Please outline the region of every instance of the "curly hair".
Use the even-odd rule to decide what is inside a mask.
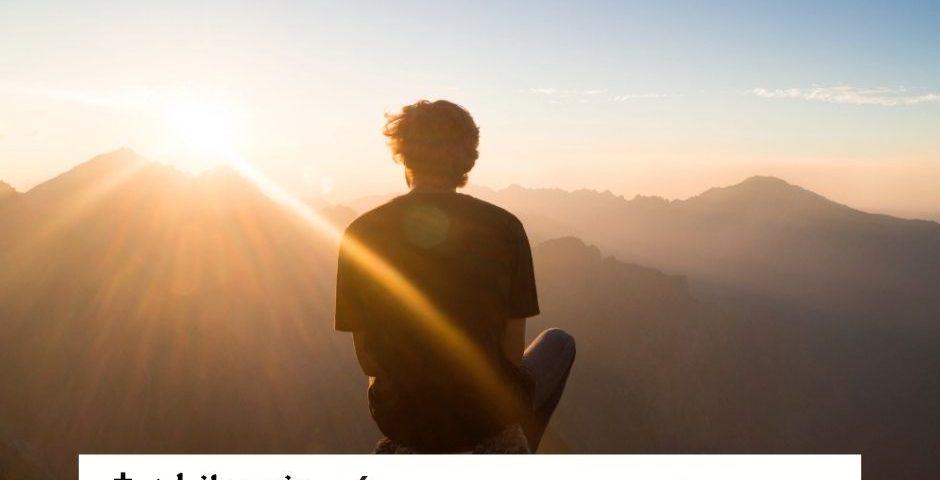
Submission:
[[[478,157],[479,130],[469,112],[457,104],[443,100],[434,101],[422,100],[403,107],[400,113],[386,115],[386,123],[383,132],[386,136],[395,161],[404,165],[409,186],[416,175],[453,187],[464,187],[469,173]]]

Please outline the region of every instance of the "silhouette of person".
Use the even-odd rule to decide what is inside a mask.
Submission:
[[[561,396],[576,353],[573,337],[558,328],[544,331],[524,350],[526,319],[539,313],[530,245],[521,221],[504,209],[455,190],[464,186],[478,156],[479,130],[468,111],[451,102],[422,100],[388,116],[384,131],[396,162],[402,163],[410,191],[358,217],[345,231],[340,250],[337,275],[335,329],[353,333],[355,349],[362,370],[369,379],[368,395],[371,415],[381,431],[392,441],[421,453],[466,452],[482,441],[516,424],[521,426],[534,453]]]

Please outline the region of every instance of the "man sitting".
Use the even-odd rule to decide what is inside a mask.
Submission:
[[[479,130],[469,113],[455,103],[419,101],[388,117],[385,129],[394,158],[403,165],[409,192],[360,216],[346,230],[340,248],[337,278],[335,328],[352,333],[359,364],[369,379],[368,395],[371,415],[382,432],[395,444],[420,453],[470,452],[480,444],[520,424],[531,451],[535,451],[564,388],[575,354],[574,339],[562,330],[547,329],[524,351],[526,318],[539,314],[531,251],[523,225],[511,212],[455,190],[464,186],[478,156]]]

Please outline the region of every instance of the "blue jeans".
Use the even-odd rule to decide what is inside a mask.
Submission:
[[[532,400],[533,406],[530,418],[522,425],[526,435],[532,452],[536,451],[551,417],[562,395],[575,358],[576,351],[574,338],[562,329],[552,328],[542,332],[526,349],[523,356],[522,367],[532,381]]]

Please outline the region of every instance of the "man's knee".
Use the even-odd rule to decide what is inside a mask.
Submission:
[[[559,350],[563,352],[573,360],[576,353],[576,346],[574,337],[564,330],[557,328],[549,328],[540,334],[540,335],[544,341],[556,346]]]
[[[564,330],[556,327],[552,327],[545,330],[541,333],[541,336],[544,336],[546,340],[566,344],[571,344],[573,347],[575,342],[574,337]]]

